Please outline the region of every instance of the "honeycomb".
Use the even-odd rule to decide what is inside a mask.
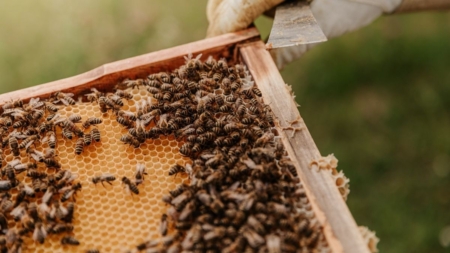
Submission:
[[[378,252],[377,245],[379,241],[379,239],[374,232],[368,229],[367,227],[363,226],[358,226],[359,230],[369,249],[372,253],[374,253]]]
[[[341,195],[346,202],[348,195],[350,192],[350,187],[349,183],[350,181],[344,174],[342,170],[338,172],[337,169],[337,165],[338,161],[333,154],[332,154],[325,157],[323,157],[317,160],[313,161],[312,161],[310,165],[313,166],[313,165],[317,166],[319,170],[323,169],[330,172],[331,175]]]
[[[37,243],[29,237],[24,237],[25,252],[83,252],[88,249],[97,249],[101,252],[120,252],[128,248],[134,248],[136,244],[149,238],[159,238],[158,229],[161,215],[165,212],[167,208],[160,198],[166,193],[187,180],[187,175],[179,175],[175,177],[170,177],[166,174],[170,166],[177,163],[183,165],[188,159],[179,154],[179,149],[182,144],[172,136],[162,136],[158,139],[148,140],[136,149],[119,141],[120,137],[128,131],[116,121],[114,113],[102,114],[97,104],[93,103],[79,103],[75,105],[61,106],[58,112],[63,116],[67,117],[73,113],[78,114],[85,120],[89,117],[97,117],[102,119],[103,123],[96,126],[101,131],[101,142],[94,142],[90,145],[85,147],[81,155],[75,155],[75,140],[66,139],[61,137],[61,131],[57,132],[57,144],[56,148],[61,167],[79,175],[77,181],[81,182],[82,190],[77,193],[75,205],[75,212],[73,224],[74,228],[72,235],[81,242],[79,246],[62,246],[60,242],[63,235],[49,235],[46,239],[44,244]],[[133,178],[137,163],[145,163],[147,174],[143,184],[139,185],[140,194],[132,196],[125,191],[120,179],[124,176]],[[135,103],[148,95],[146,89],[128,89],[133,95],[133,99],[128,101],[124,100],[124,105],[121,109],[135,111]],[[104,188],[101,184],[93,185],[91,178],[102,173],[111,173],[117,177],[112,186],[106,183]],[[4,162],[11,162],[14,158],[7,148],[4,152]],[[36,149],[45,148],[46,144],[37,143]],[[28,162],[28,158],[22,154],[22,162]]]

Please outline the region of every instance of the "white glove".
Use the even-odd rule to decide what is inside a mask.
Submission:
[[[325,35],[329,38],[336,37],[357,29],[369,24],[384,13],[388,13],[392,12],[401,4],[402,0],[314,0],[311,5],[311,9]],[[209,0],[207,7],[207,16],[209,23],[207,34],[208,37],[216,36],[224,33],[233,32],[244,29],[250,25],[258,16],[282,2],[282,0]],[[310,48],[315,45],[302,45],[298,46],[271,50],[271,54],[279,69],[280,68],[298,58]]]

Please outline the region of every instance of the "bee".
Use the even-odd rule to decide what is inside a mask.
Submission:
[[[100,142],[101,138],[100,132],[97,128],[93,128],[90,133],[90,136],[91,134],[93,140],[97,142]]]
[[[73,138],[73,134],[69,129],[65,128],[62,129],[62,134],[64,138],[68,139],[72,139]]]
[[[18,128],[26,127],[27,126],[29,122],[27,121],[19,120],[21,121],[17,121],[13,124],[13,128],[17,129]]]
[[[69,224],[58,223],[52,228],[51,232],[55,234],[61,234],[59,233],[69,232],[73,231],[73,226]]]
[[[67,205],[67,212],[66,214],[62,219],[64,222],[71,223],[73,219],[74,209],[75,205],[74,202],[69,202]]]
[[[116,177],[113,175],[109,173],[104,173],[104,174],[97,176],[93,177],[91,180],[95,185],[100,182],[104,187],[104,185],[103,183],[105,182],[111,185],[112,185],[111,181],[112,182],[116,180]]]
[[[100,251],[96,249],[90,249],[86,251],[84,252],[86,253],[100,253]]]
[[[160,80],[162,82],[169,83],[171,82],[171,78],[169,74],[165,72],[161,72],[157,74],[156,73],[156,78]]]
[[[57,169],[61,168],[61,164],[56,160],[53,158],[46,158],[42,161],[46,164],[47,168],[53,168]]]
[[[217,62],[212,56],[209,56],[206,61],[205,60],[204,66],[207,71],[214,70],[216,68]]]
[[[189,142],[185,142],[187,143],[184,143],[181,147],[179,151],[180,151],[180,153],[186,156],[189,156],[192,152],[191,150],[193,146],[193,144]]]
[[[274,134],[270,132],[267,132],[262,135],[262,136],[257,139],[255,143],[255,147],[263,147],[268,143],[273,141],[274,135]]]
[[[130,93],[126,91],[122,90],[116,90],[115,95],[116,95],[122,98],[128,99],[132,99],[133,97],[134,96]]]
[[[0,180],[0,191],[8,191],[12,188],[12,184],[11,181],[7,180]]]
[[[75,193],[80,190],[81,190],[82,186],[81,183],[78,182],[78,183],[72,186],[68,189],[66,189],[62,192],[61,201],[61,202],[65,202],[66,201],[73,196],[77,194]]]
[[[13,135],[9,137],[9,145],[14,156],[18,156],[20,155],[19,146],[17,139],[14,135]]]
[[[135,181],[136,185],[143,183],[144,179],[144,175],[148,175],[146,171],[145,170],[145,164],[139,164],[139,162],[136,166]]]
[[[28,170],[27,174],[27,178],[28,177],[35,179],[39,179],[46,178],[48,176],[47,173],[35,170]]]
[[[48,146],[53,149],[56,147],[56,135],[54,131],[50,131],[48,132],[47,132],[45,137],[42,140],[42,142],[47,142]]]
[[[78,245],[81,243],[78,240],[73,237],[69,236],[64,236],[61,240],[61,244],[64,245]]]
[[[228,70],[228,66],[225,58],[221,58],[217,63],[217,68],[219,69],[223,72],[227,72]]]
[[[80,137],[84,135],[83,131],[76,126],[73,122],[67,119],[67,120],[62,121],[62,125],[63,129],[67,129],[74,133],[78,136]]]
[[[163,214],[161,217],[160,228],[159,227],[160,231],[160,234],[164,236],[168,235],[167,234],[168,228],[168,223],[167,218],[168,218],[167,214]]]
[[[42,244],[44,243],[45,239],[47,236],[47,231],[42,223],[43,222],[36,222],[35,227],[32,238],[33,238],[33,240],[38,242]]]
[[[98,102],[101,110],[103,113],[107,111],[108,109],[112,109],[113,111],[117,111],[121,108],[119,106],[115,104],[112,100],[106,97],[100,97]]]
[[[11,100],[10,102],[7,102],[2,106],[3,110],[10,109],[10,108],[23,107],[23,101],[19,99],[15,100]]]
[[[87,128],[92,125],[96,125],[102,123],[102,119],[93,117],[92,117],[90,118],[89,118],[84,122],[82,126],[83,128]]]
[[[178,164],[176,164],[172,166],[169,170],[168,175],[170,176],[175,175],[181,172],[186,172],[184,167]]]
[[[128,128],[132,128],[134,126],[133,121],[130,120],[126,118],[122,117],[117,117],[116,119],[118,123],[119,123],[124,126]]]
[[[187,71],[189,76],[191,76],[193,75],[195,71],[199,71],[201,70],[203,66],[200,60],[202,54],[197,55],[194,59],[192,53],[189,53],[188,56],[184,56],[185,61],[186,71]]]
[[[59,91],[59,92],[54,93],[52,97],[54,98],[54,99],[53,103],[57,104],[55,103],[61,102],[66,105],[72,105],[76,104],[76,102],[72,97],[75,95],[72,93],[64,93]]]
[[[122,142],[126,144],[128,144],[134,147],[134,148],[138,148],[140,146],[140,142],[137,139],[130,135],[123,135],[120,140]]]
[[[133,193],[137,195],[139,194],[139,190],[136,185],[135,183],[134,183],[128,178],[124,176],[122,179],[122,183],[125,184],[127,191],[131,191]]]
[[[84,137],[84,141],[85,145],[86,146],[90,145],[92,141],[92,137],[91,133],[85,133],[83,137]]]
[[[1,117],[0,120],[0,125],[8,127],[12,126],[13,122],[12,124],[12,121],[10,117]]]
[[[0,227],[1,231],[7,231],[8,229],[8,222],[6,218],[3,213],[0,213]]]
[[[109,94],[108,97],[108,98],[118,106],[120,106],[120,107],[124,105],[124,104],[121,97],[117,95],[113,94]]]
[[[76,143],[75,150],[75,154],[80,155],[83,151],[85,144],[84,138],[79,138]]]
[[[58,107],[51,103],[45,102],[45,107],[48,112],[55,114],[59,109]],[[47,120],[49,120],[48,118],[47,116]]]
[[[90,102],[94,102],[99,100],[99,98],[105,96],[105,93],[99,91],[95,88],[91,88],[91,90],[92,92],[85,95],[86,96],[88,101]]]
[[[123,84],[125,84],[127,88],[133,88],[131,89],[138,88],[140,88],[138,87],[144,84],[142,83],[144,83],[142,79],[133,80],[127,79],[126,78],[123,82]]]
[[[80,122],[82,118],[81,117],[80,115],[76,114],[71,114],[68,119],[72,122],[75,123],[76,123]]]

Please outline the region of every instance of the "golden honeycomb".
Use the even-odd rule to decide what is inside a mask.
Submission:
[[[75,146],[76,140],[70,140],[61,137],[61,132],[57,131],[57,155],[62,169],[66,169],[78,175],[77,181],[81,182],[82,190],[77,193],[75,205],[73,236],[80,241],[80,246],[62,246],[60,242],[63,235],[49,235],[43,244],[36,243],[29,237],[25,237],[25,252],[83,252],[88,249],[97,249],[101,252],[121,252],[125,249],[135,248],[137,244],[149,238],[158,238],[160,218],[167,208],[161,200],[162,196],[187,179],[186,175],[168,176],[167,172],[169,167],[177,163],[184,165],[188,160],[179,153],[180,143],[172,136],[162,136],[158,139],[148,140],[138,148],[127,145],[120,141],[120,137],[128,131],[117,122],[113,113],[102,114],[97,103],[79,103],[69,106],[61,106],[59,112],[62,116],[67,117],[73,113],[78,114],[85,120],[89,117],[99,117],[104,122],[96,126],[101,131],[101,142],[94,142],[84,148],[82,155],[75,155]],[[122,176],[134,177],[137,163],[142,163],[146,165],[147,175],[143,184],[139,185],[140,195],[132,195],[126,192],[121,182]],[[135,111],[135,103],[149,95],[144,88],[127,90],[133,94],[133,99],[128,101],[124,100],[123,110]],[[112,186],[106,183],[104,187],[100,184],[94,185],[90,178],[103,173],[112,173],[116,178]],[[4,161],[9,162],[14,159],[9,149],[4,152]],[[28,162],[25,151],[21,151],[22,162]],[[37,144],[36,149],[45,148],[47,144]]]

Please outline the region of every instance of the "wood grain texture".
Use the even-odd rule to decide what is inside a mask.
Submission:
[[[234,48],[237,43],[254,40],[259,38],[259,33],[256,28],[249,28],[249,29],[233,33],[230,33],[215,37],[163,50],[142,55],[110,63],[104,65],[82,74],[64,79],[11,92],[0,95],[0,105],[15,99],[20,99],[27,101],[33,97],[38,97],[45,98],[58,91],[70,92],[79,95],[87,92],[93,87],[100,89],[109,89],[124,79],[128,78],[132,79],[145,77],[150,73],[156,73],[162,71],[172,70],[174,66],[179,66],[185,63],[184,56],[190,53],[196,54],[203,53],[202,60],[206,60],[209,55],[219,58],[224,57],[232,60],[235,53]]]
[[[310,168],[310,163],[314,160],[320,159],[321,155],[303,121],[297,109],[296,104],[290,93],[269,53],[265,49],[263,42],[260,41],[241,45],[240,50],[243,60],[247,65],[255,81],[262,93],[265,103],[269,105],[277,119],[275,125],[282,138],[288,153],[296,165],[299,176],[303,183],[306,189],[308,197],[319,221],[323,225],[325,236],[333,252],[360,253],[369,253],[369,250],[362,237],[359,231],[356,223],[343,199],[329,173],[325,171],[320,171],[316,168]],[[298,131],[288,130],[290,127],[301,128],[303,129]],[[287,123],[298,120],[298,123],[291,124]]]

